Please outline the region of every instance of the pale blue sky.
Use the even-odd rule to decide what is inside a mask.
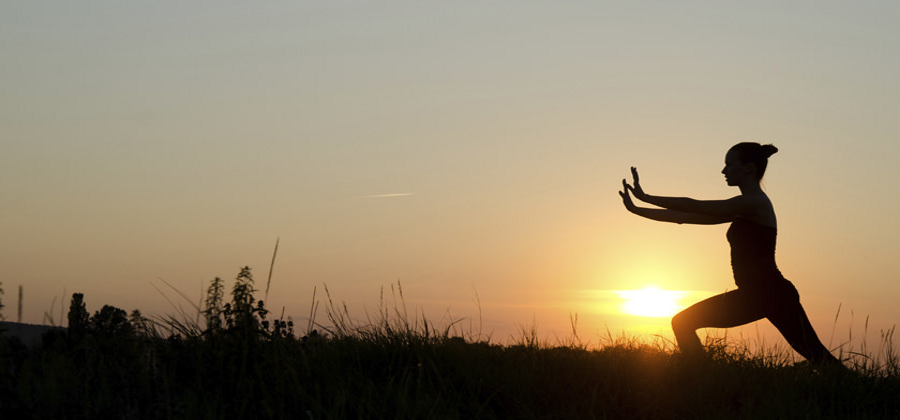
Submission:
[[[165,314],[169,304],[152,288],[164,279],[194,297],[215,275],[231,279],[244,264],[264,280],[276,236],[282,239],[269,303],[298,319],[307,315],[313,286],[326,283],[334,296],[359,311],[377,304],[379,288],[400,280],[410,304],[437,315],[475,316],[475,293],[498,336],[536,319],[540,327],[565,333],[570,312],[578,312],[587,336],[604,324],[626,326],[631,321],[600,311],[584,291],[638,288],[652,280],[669,289],[719,291],[733,287],[723,227],[668,226],[634,218],[623,210],[615,191],[631,165],[639,166],[649,192],[710,198],[733,195],[718,175],[726,149],[737,141],[753,140],[778,145],[765,183],[780,217],[778,265],[797,285],[817,328],[829,330],[838,303],[858,319],[871,314],[875,331],[898,323],[897,240],[900,85],[900,7],[890,2],[529,2],[195,2],[53,2],[4,2],[0,7],[0,136],[0,192],[4,198],[0,246],[7,319],[14,313],[14,289],[25,286],[25,321],[39,322],[55,297],[82,290],[92,311],[104,304]]]

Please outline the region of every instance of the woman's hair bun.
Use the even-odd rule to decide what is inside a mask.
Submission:
[[[761,145],[761,151],[763,155],[767,158],[774,154],[778,151],[777,147],[771,144],[767,144],[765,145]]]

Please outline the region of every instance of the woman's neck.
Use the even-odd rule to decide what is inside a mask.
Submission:
[[[761,185],[758,181],[749,181],[739,186],[742,195],[747,195],[761,193],[763,192]]]

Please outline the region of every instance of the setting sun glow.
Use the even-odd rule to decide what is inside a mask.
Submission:
[[[671,317],[685,306],[680,304],[680,300],[687,295],[687,292],[681,291],[664,290],[654,287],[648,287],[638,290],[627,290],[617,291],[616,293],[624,302],[621,307],[622,312],[631,315],[646,317]]]

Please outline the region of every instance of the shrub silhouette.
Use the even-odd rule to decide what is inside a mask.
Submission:
[[[75,342],[81,339],[87,331],[89,319],[89,313],[87,312],[82,293],[73,293],[68,315],[68,334]]]
[[[210,283],[202,312],[206,322],[206,326],[202,334],[207,337],[216,336],[223,334],[244,339],[269,338],[284,338],[293,337],[293,322],[281,319],[270,321],[266,318],[269,313],[263,300],[256,300],[254,282],[250,267],[246,266],[240,269],[231,291],[231,302],[224,302],[224,294],[225,286],[223,280],[217,277]]]
[[[109,338],[135,336],[135,329],[125,310],[109,305],[105,305],[91,317],[88,312],[82,293],[73,293],[68,316],[68,336],[71,343],[76,344],[88,337],[104,337]],[[134,311],[132,318],[136,321],[143,321],[139,311]]]
[[[203,312],[205,316],[207,326],[206,333],[212,333],[220,331],[222,326],[222,309],[224,288],[223,281],[217,276],[211,283],[207,291],[207,295],[205,307]]]
[[[131,335],[134,331],[125,311],[116,307],[108,305],[104,305],[102,309],[98,311],[91,317],[89,327],[90,332],[97,335],[112,337],[127,335]]]

